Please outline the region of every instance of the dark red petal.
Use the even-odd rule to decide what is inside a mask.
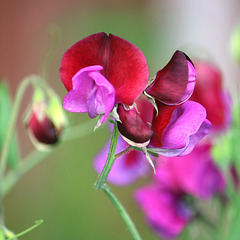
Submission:
[[[120,133],[126,138],[132,141],[132,142],[142,144],[140,143],[145,143],[151,139],[152,135],[152,131],[148,125],[144,123],[140,115],[136,110],[137,109],[133,108],[129,110],[125,110],[122,104],[119,104],[117,112],[118,112],[121,122],[118,122],[118,128]]]
[[[196,87],[192,96],[191,100],[198,102],[204,106],[207,111],[207,117],[211,122],[214,127],[220,127],[225,124],[226,119],[225,110],[224,97],[222,94],[223,90],[222,83],[222,78],[220,70],[215,66],[208,62],[195,61],[197,62],[194,62],[197,73]]]
[[[135,46],[129,42],[112,34],[108,35],[104,33],[96,33],[81,40],[71,47],[64,55],[61,63],[60,74],[63,83],[68,91],[72,89],[72,77],[82,68],[93,65],[100,65],[104,68],[102,73],[114,87],[116,92],[116,101],[128,105],[132,105],[135,99],[142,93],[148,82],[148,66],[144,54]]]
[[[58,134],[55,127],[51,121],[46,117],[43,120],[39,121],[39,120],[36,115],[36,114],[33,113],[31,117],[27,126],[31,134],[37,141],[37,142],[45,144],[53,144],[57,143],[58,139]]]
[[[178,100],[184,93],[186,89],[188,82],[188,65],[187,61],[191,61],[184,53],[180,51],[176,51],[169,62],[162,70],[158,71],[156,77],[154,81],[146,90],[147,93],[152,96],[156,98],[160,101],[171,103],[173,104],[178,101]]]
[[[179,106],[172,106],[166,105],[158,101],[156,101],[156,102],[158,109],[158,115],[156,115],[156,111],[154,110],[153,116],[152,127],[153,132],[153,136],[151,140],[150,145],[154,147],[161,147],[162,145],[162,136],[164,131],[167,127],[172,117],[173,111]]]

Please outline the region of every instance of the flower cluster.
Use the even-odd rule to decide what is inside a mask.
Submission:
[[[172,156],[185,155],[191,152],[197,142],[207,134],[212,124],[206,118],[206,110],[199,104],[188,100],[192,94],[195,86],[196,72],[193,64],[187,55],[180,51],[176,51],[167,65],[161,70],[157,72],[156,76],[152,82],[148,85],[148,78],[149,72],[146,60],[144,54],[135,46],[129,42],[112,34],[108,35],[104,33],[96,33],[81,40],[71,47],[64,55],[61,64],[60,73],[61,79],[68,92],[63,101],[63,106],[67,111],[76,112],[87,112],[91,118],[100,117],[97,125],[104,123],[110,114],[117,118],[119,132],[127,143],[133,146],[142,148],[147,146],[152,152],[167,156]],[[151,114],[150,126],[142,117],[142,113],[135,107],[134,103],[143,92],[154,102],[155,109],[151,108]],[[148,107],[147,103],[144,108]]]

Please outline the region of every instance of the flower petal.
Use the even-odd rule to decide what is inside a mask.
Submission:
[[[131,150],[131,151],[122,156],[115,160],[110,173],[107,180],[111,183],[117,185],[121,185],[121,186],[130,184],[146,174],[147,173],[149,169],[149,165],[146,159],[144,154],[142,152],[135,150]],[[110,142],[109,140],[108,142],[98,155],[95,158],[93,163],[94,165],[95,170],[100,174],[103,168],[107,158]],[[118,139],[118,143],[116,149],[116,153],[123,151],[128,145],[120,136]]]
[[[84,68],[80,70],[74,75],[73,80],[73,89],[69,91],[65,97],[63,102],[63,106],[67,111],[76,112],[88,112],[90,117],[93,118],[101,114],[105,114],[101,118],[101,123],[103,123],[107,118],[109,114],[113,108],[115,103],[115,91],[113,87],[109,82],[100,72],[104,68],[101,66],[92,66]]]
[[[174,110],[172,118],[168,126],[163,134],[162,141],[162,147],[168,149],[179,149],[183,148],[187,146],[190,148],[186,149],[184,153],[187,154],[192,150],[196,143],[202,139],[209,131],[211,126],[210,122],[206,118],[206,111],[204,107],[198,103],[191,101],[187,101],[182,105],[178,107]]]
[[[168,105],[178,105],[188,100],[192,94],[195,86],[196,72],[193,65],[191,61],[187,55],[180,51],[176,51],[173,56],[169,62],[162,70],[158,71],[155,79],[151,85],[146,89],[146,92],[160,101]]]
[[[164,104],[159,101],[156,100],[156,102],[158,110],[158,116],[155,110],[154,108],[154,110],[152,124],[153,136],[151,140],[150,145],[153,147],[162,147],[162,136],[164,131],[167,127],[172,117],[173,112],[176,108],[178,106],[169,106]]]
[[[72,90],[72,78],[77,72],[83,68],[94,65],[99,65],[103,66],[102,73],[114,87],[116,92],[116,101],[128,105],[132,105],[135,99],[141,94],[148,82],[148,66],[144,54],[135,46],[129,42],[112,34],[108,35],[104,33],[96,33],[81,40],[71,47],[64,55],[61,63],[60,74],[62,81],[68,91]]]
[[[151,138],[153,133],[149,126],[143,121],[140,115],[136,110],[134,107],[130,107],[130,108],[126,110],[122,104],[119,104],[117,111],[119,115],[121,122],[118,122],[118,128],[125,141],[129,142],[127,143],[134,146],[141,147],[147,146],[150,141]]]

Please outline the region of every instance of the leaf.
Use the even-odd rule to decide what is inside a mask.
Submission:
[[[0,84],[0,124],[0,152],[2,149],[3,145],[6,134],[6,132],[8,128],[8,124],[10,119],[11,113],[11,109],[12,107],[10,95],[8,86],[6,82],[1,81]],[[8,165],[14,169],[17,165],[19,157],[19,152],[17,138],[17,134],[15,133],[12,139],[9,151],[8,161]]]

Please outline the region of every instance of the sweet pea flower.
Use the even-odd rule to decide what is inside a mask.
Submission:
[[[167,65],[157,73],[155,80],[146,88],[146,95],[151,98],[154,99],[156,108],[153,111],[153,116],[151,124],[151,128],[141,117],[141,114],[133,107],[126,107],[120,104],[117,109],[121,122],[118,122],[118,127],[121,134],[126,141],[131,145],[138,147],[148,147],[148,150],[164,156],[182,156],[190,153],[198,141],[200,141],[210,130],[211,124],[206,118],[206,109],[198,103],[191,101],[187,101],[191,96],[195,86],[196,72],[191,60],[182,51],[176,51]]]
[[[67,50],[62,59],[60,70],[60,76],[62,81],[68,92],[63,101],[63,106],[67,111],[74,112],[87,112],[91,118],[101,115],[100,124],[106,121],[109,114],[113,109],[116,103],[120,103],[126,105],[132,105],[137,97],[141,94],[147,85],[149,72],[146,60],[144,54],[135,46],[129,42],[121,38],[114,35],[101,32],[87,37],[74,44],[71,48]]]
[[[203,105],[206,109],[208,118],[212,124],[212,132],[218,132],[222,131],[226,129],[230,126],[232,121],[231,110],[231,102],[230,97],[228,92],[224,89],[222,81],[222,75],[219,69],[215,65],[211,63],[206,61],[196,60],[194,63],[197,72],[197,76],[196,85],[193,95],[191,96],[191,100],[196,101]]]
[[[166,239],[174,238],[182,232],[193,216],[193,212],[191,208],[187,203],[184,194],[176,194],[163,188],[159,188],[155,185],[151,185],[142,187],[136,190],[134,195],[137,202],[142,209],[146,217],[147,222],[151,227],[156,234],[162,238],[168,238]]]

